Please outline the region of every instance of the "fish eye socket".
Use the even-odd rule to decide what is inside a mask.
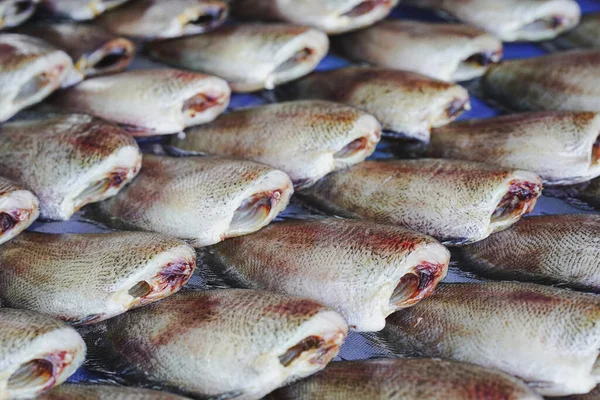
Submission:
[[[10,377],[7,384],[7,389],[10,391],[21,391],[30,390],[35,391],[38,389],[44,388],[53,377],[54,371],[54,366],[50,361],[43,359],[35,359],[21,365]]]
[[[305,352],[316,349],[320,348],[324,343],[322,339],[318,337],[314,336],[309,336],[288,349],[283,355],[279,356],[279,360],[281,364],[285,367],[289,366]]]

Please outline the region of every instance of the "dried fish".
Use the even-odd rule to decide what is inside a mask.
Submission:
[[[5,179],[0,176],[0,244],[8,241],[20,233],[32,224],[39,217],[39,201],[32,192],[25,188]]]
[[[146,389],[124,387],[113,385],[107,385],[73,384],[67,383],[55,388],[49,392],[38,397],[37,400],[185,400],[186,398],[170,393]]]
[[[119,6],[130,0],[41,0],[40,6],[48,13],[55,16],[77,20],[90,20],[95,18],[106,11]]]
[[[561,47],[566,48],[591,48],[600,49],[600,13],[588,13],[583,15],[580,24],[574,29],[570,31],[556,40]]]
[[[20,25],[29,19],[33,15],[36,10],[39,0],[0,0],[0,30],[2,29],[11,28]]]
[[[576,188],[574,197],[575,197],[588,203],[594,207],[600,208],[600,178],[596,178],[584,184],[580,185]]]

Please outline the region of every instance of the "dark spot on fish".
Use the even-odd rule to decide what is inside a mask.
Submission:
[[[454,118],[458,116],[465,111],[465,106],[469,103],[469,99],[464,99],[454,98],[447,109],[446,110],[446,115],[450,118]]]
[[[279,356],[279,361],[284,367],[288,367],[291,363],[301,356],[301,354],[309,350],[317,349],[322,346],[325,342],[320,338],[315,336],[311,336],[304,339],[294,346],[290,348],[281,356]]]
[[[203,14],[194,20],[190,21],[189,24],[198,25],[204,28],[209,29],[219,23],[225,17],[224,12],[225,14],[225,9],[218,7],[213,7],[215,8],[210,8]]]
[[[499,62],[502,57],[503,51],[499,49],[498,51],[477,53],[471,56],[464,61],[467,63],[472,63],[481,66],[488,66],[495,63]]]
[[[0,212],[0,234],[2,234],[13,228],[17,223],[17,221],[10,215],[6,213],[2,212],[1,214]]]

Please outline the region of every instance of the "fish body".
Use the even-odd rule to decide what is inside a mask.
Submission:
[[[40,200],[40,214],[43,219],[67,220],[79,209],[87,204],[105,199],[114,195],[138,174],[141,164],[141,152],[134,139],[115,126],[87,115],[76,114],[43,115],[7,123],[0,127],[0,170],[4,176],[29,188]]]
[[[185,400],[186,398],[171,393],[139,388],[124,387],[113,385],[103,385],[77,384],[67,383],[59,386],[37,398],[39,400]]]
[[[144,159],[142,171],[130,186],[117,197],[99,204],[99,210],[109,224],[129,228],[159,232],[172,236],[191,240],[192,244],[199,247],[216,243],[226,238],[248,234],[265,226],[285,208],[293,191],[292,182],[285,173],[257,163],[208,157],[173,158],[147,155]]]
[[[545,185],[568,185],[587,181],[600,175],[600,141],[598,137],[600,130],[600,114],[589,112],[539,112],[515,114],[486,119],[463,121],[436,129],[432,133],[431,140],[427,155],[431,157],[468,160],[493,164],[505,167],[525,169],[536,173],[543,179]]]
[[[0,30],[14,27],[20,25],[29,19],[34,13],[36,11],[39,0],[0,0]]]
[[[86,340],[94,340],[96,345],[91,351],[102,357],[117,358],[128,374],[137,373],[154,383],[189,395],[215,398],[258,399],[287,382],[310,375],[324,368],[338,352],[346,336],[347,326],[343,318],[332,310],[314,301],[251,290],[226,289],[196,292],[190,291],[178,293],[163,301],[124,314],[106,322],[97,335],[86,336]]]
[[[502,57],[503,47],[500,40],[485,32],[471,26],[462,24],[429,23],[406,20],[386,20],[366,29],[341,36],[335,41],[344,54],[356,61],[366,62],[387,68],[416,72],[442,81],[460,81],[472,79],[483,75],[490,65],[498,63]]]
[[[276,24],[245,24],[225,26],[204,34],[148,44],[149,55],[156,60],[175,66],[191,70],[217,75],[227,80],[234,92],[250,92],[265,89],[272,89],[277,85],[293,80],[310,73],[325,56],[329,47],[329,41],[326,34],[316,30],[300,26]]]
[[[556,42],[563,48],[589,48],[600,49],[600,13],[587,13],[582,16],[580,24],[572,30],[557,38]]]
[[[380,222],[403,226],[422,232],[448,244],[459,245],[481,240],[493,233],[507,228],[533,209],[537,198],[541,194],[542,182],[538,176],[528,171],[508,169],[472,162],[450,160],[420,159],[421,160],[367,161],[346,170],[332,173],[302,193],[309,200],[337,215],[370,219]]]
[[[390,69],[367,67],[352,67],[328,71],[316,72],[290,85],[287,89],[290,96],[299,99],[319,99],[337,102],[354,106],[371,114],[381,122],[385,135],[396,136],[428,142],[431,128],[445,125],[453,121],[465,111],[470,109],[470,102],[467,90],[458,85],[431,79],[415,73]]]
[[[35,195],[27,189],[10,181],[0,177],[0,244],[4,243],[8,241],[19,234],[33,223],[39,216],[39,201]]]
[[[576,190],[575,197],[586,202],[595,207],[600,208],[600,179],[596,178],[587,183],[582,185]]]
[[[64,323],[47,316],[30,311],[5,308],[0,308],[0,399],[4,400],[21,399],[31,399],[54,386],[59,385],[75,372],[84,361],[86,347],[82,338],[75,330]]]
[[[81,21],[94,19],[106,11],[119,6],[130,0],[40,0],[42,9],[53,16]]]
[[[355,108],[330,102],[309,100],[273,104],[230,112],[210,124],[187,129],[184,137],[174,135],[169,142],[171,146],[181,151],[245,159],[269,165],[285,172],[290,176],[296,188],[308,187],[331,171],[345,168],[363,161],[373,153],[381,135],[381,125],[374,117]]]

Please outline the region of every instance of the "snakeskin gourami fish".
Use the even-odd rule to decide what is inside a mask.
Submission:
[[[20,25],[29,19],[34,13],[36,11],[39,0],[0,0],[0,30],[14,27]]]
[[[130,0],[41,0],[40,6],[45,12],[53,16],[83,21],[84,20],[91,20],[108,10],[115,8],[125,3]]]
[[[98,400],[185,400],[187,398],[171,393],[147,389],[100,384],[81,384],[65,383],[42,395],[37,398],[39,400],[87,400],[91,399]]]
[[[564,48],[591,48],[600,49],[600,13],[596,12],[597,13],[588,13],[583,15],[580,24],[572,30],[561,36],[556,40],[559,45]]]
[[[8,241],[20,233],[32,224],[39,217],[39,201],[31,191],[10,181],[0,177],[0,244]]]

